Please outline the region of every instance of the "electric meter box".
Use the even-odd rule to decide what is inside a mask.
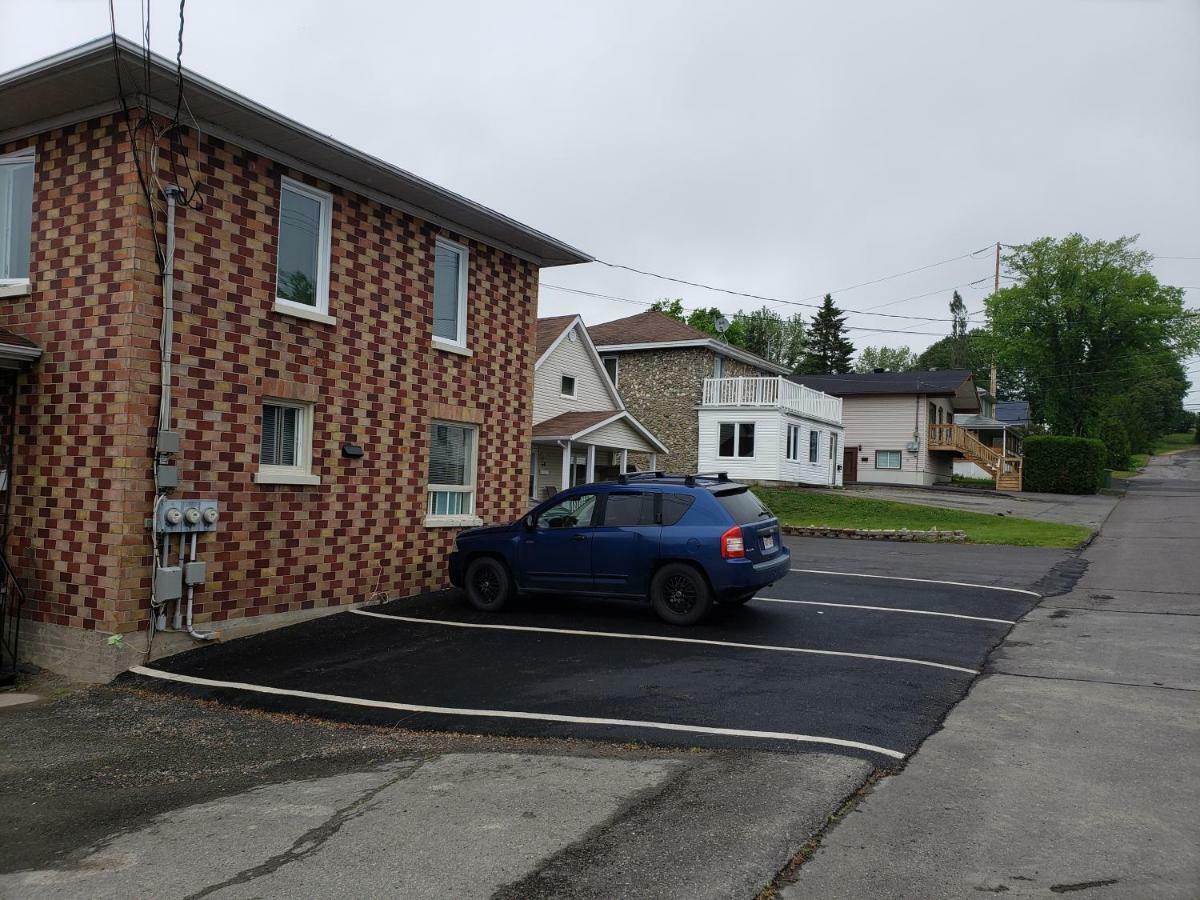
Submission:
[[[156,514],[156,528],[159,534],[182,534],[201,533],[215,531],[219,522],[218,504],[216,500],[182,499],[164,499],[159,502]]]

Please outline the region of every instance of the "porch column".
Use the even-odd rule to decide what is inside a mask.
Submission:
[[[538,449],[535,444],[532,448],[530,460],[531,468],[531,499],[536,499],[538,495],[538,479],[539,457]]]
[[[571,467],[572,441],[568,440],[564,443],[562,461],[560,490],[565,490],[571,486],[570,481],[572,468]]]
[[[650,460],[649,465],[650,471],[657,471],[657,455],[654,451],[650,455]]]
[[[593,483],[595,480],[595,463],[596,449],[595,445],[587,444],[586,465],[586,483]]]
[[[1002,455],[1005,459],[1007,456],[1007,428],[1002,428]]]
[[[628,449],[622,449],[620,453],[619,472],[621,474],[626,474],[628,469]]]

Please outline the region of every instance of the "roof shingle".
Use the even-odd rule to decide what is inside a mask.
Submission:
[[[619,410],[607,410],[605,411],[587,411],[563,413],[534,425],[533,430],[533,437],[566,437],[574,435],[609,418],[620,415]]]
[[[589,334],[597,347],[638,343],[670,343],[680,341],[711,340],[712,336],[687,324],[655,310],[648,311],[589,327]]]
[[[972,377],[972,371],[964,369],[945,369],[921,371],[833,375],[792,375],[789,380],[835,396],[914,394],[955,395],[965,382]]]
[[[577,318],[575,315],[565,315],[552,317],[538,318],[536,324],[536,351],[538,359],[545,353],[558,337],[562,334],[569,324]]]

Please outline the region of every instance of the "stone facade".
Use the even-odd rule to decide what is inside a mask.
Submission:
[[[698,453],[698,425],[697,408],[702,402],[704,380],[713,376],[717,353],[697,346],[619,352],[618,390],[630,413],[652,432],[670,450],[666,456],[659,455],[657,466],[675,472],[696,472]],[[725,356],[724,377],[760,376],[775,374]],[[630,463],[643,470],[650,464],[648,455],[630,454]],[[614,354],[601,350],[604,355]]]
[[[177,221],[174,418],[182,440],[177,496],[216,498],[222,511],[219,528],[201,539],[198,557],[208,562],[209,580],[196,594],[197,625],[345,606],[380,593],[398,597],[445,586],[445,559],[456,530],[424,527],[429,426],[433,417],[479,424],[476,513],[485,521],[508,521],[525,511],[538,271],[536,265],[214,138],[182,137],[191,167],[204,181],[202,209],[180,208]],[[40,364],[20,378],[9,555],[30,599],[26,613],[34,622],[91,633],[96,638],[145,630],[152,565],[146,520],[153,504],[152,460],[158,397],[161,300],[152,226],[123,127],[111,115],[30,139],[36,150],[31,295],[0,300],[0,323],[43,347]],[[278,201],[282,174],[329,192],[333,197],[328,325],[274,311]],[[256,485],[263,397],[313,401],[313,470],[319,486]],[[431,342],[434,239],[443,234],[469,247],[468,356],[435,349]],[[163,147],[159,178],[169,184],[186,166]],[[344,441],[364,447],[361,460],[341,456]],[[32,645],[56,643],[41,627]],[[165,240],[160,212],[157,238]]]

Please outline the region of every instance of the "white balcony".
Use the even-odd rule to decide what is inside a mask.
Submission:
[[[706,407],[735,407],[776,408],[804,416],[840,425],[842,421],[842,400],[791,381],[781,376],[760,377],[709,378],[704,381],[702,405]]]

